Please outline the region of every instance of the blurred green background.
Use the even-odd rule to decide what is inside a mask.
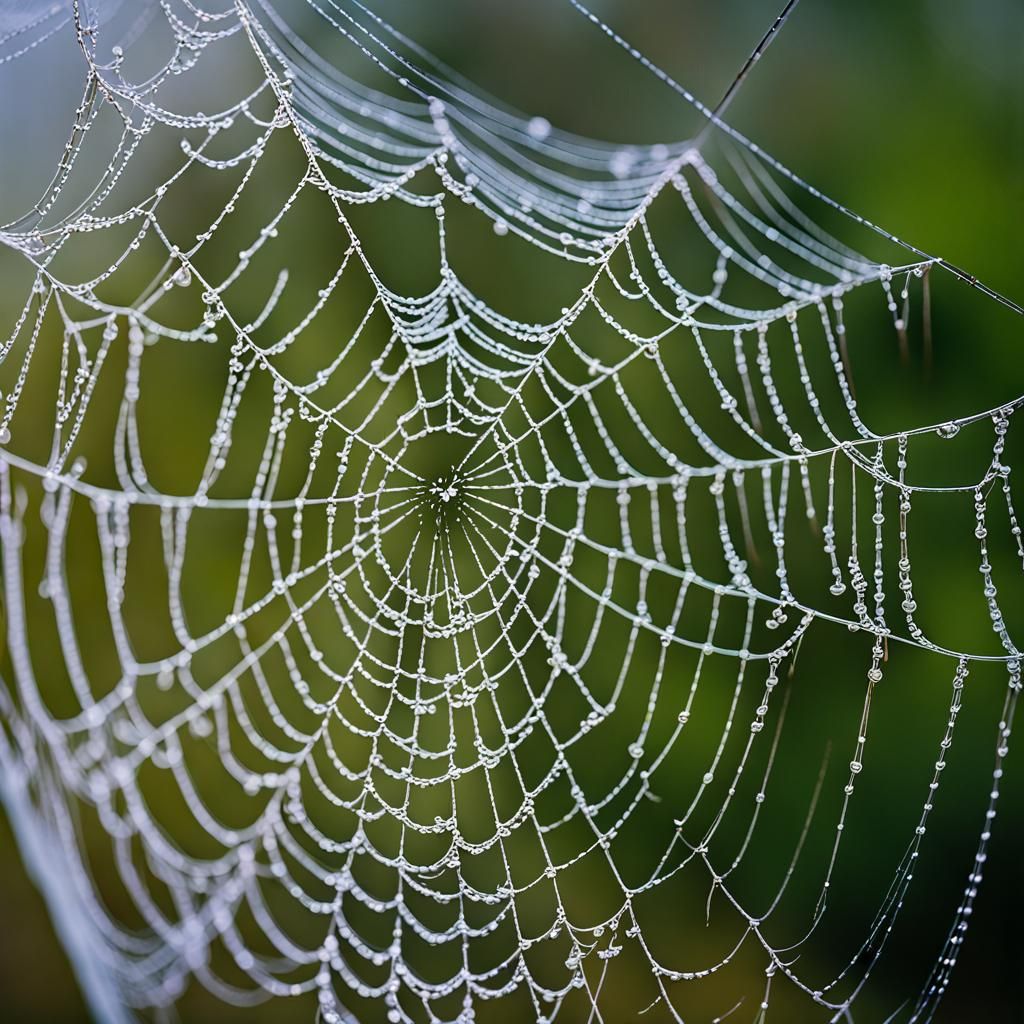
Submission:
[[[729,122],[826,193],[929,252],[947,258],[1018,301],[1024,300],[1024,8],[1011,0],[841,3],[803,0],[730,109]],[[564,3],[451,0],[421,4],[394,0],[371,5],[408,34],[501,100],[562,128],[612,141],[651,142],[682,138],[694,130],[693,112]],[[934,277],[935,363],[927,373],[919,347],[902,367],[893,345],[867,337],[853,353],[865,416],[877,428],[931,422],[994,405],[1024,392],[1021,321],[945,275]],[[878,1001],[865,1003],[854,1019],[880,1022],[895,993],[914,994],[940,944],[968,867],[983,812],[1002,685],[998,674],[978,672],[944,784],[942,816],[936,824],[896,941],[877,979]],[[1024,1020],[1023,780],[1013,746],[982,894],[940,1020]],[[861,860],[847,867],[838,920],[858,921],[858,902],[880,897],[877,869],[903,840],[890,840],[886,827],[919,797],[927,746],[944,718],[948,689],[945,668],[937,682],[925,660],[908,657],[874,712],[875,773],[860,794]],[[777,11],[763,0],[608,2],[593,8],[645,54],[703,100],[714,104]],[[13,1021],[80,1021],[88,1019],[69,968],[5,826],[0,848],[0,1018]],[[82,76],[69,51],[54,49],[46,75],[23,84],[0,111],[0,209],[4,221],[29,205],[65,138]],[[864,659],[833,662],[844,641],[824,637],[800,655],[810,680],[795,677],[787,735],[815,753],[792,767],[797,790],[788,811],[798,819],[822,744],[834,738],[838,751],[855,726]],[[476,286],[491,297],[515,283],[505,308],[517,313],[517,300],[543,309],[551,297],[572,291],[572,275],[534,280],[529,255],[518,255],[510,268],[482,242],[464,252]],[[927,577],[938,588],[964,645],[991,648],[985,624],[961,607],[961,595],[977,578],[969,557],[946,549],[945,523],[932,521],[923,528],[937,565]],[[216,351],[167,362],[166,416],[187,387],[198,405],[219,393]],[[180,1010],[185,1023],[222,1020],[311,1020],[310,1003],[258,1011],[226,1011],[192,992]],[[187,481],[193,463],[183,449],[203,438],[203,426],[179,427],[180,456],[168,445],[167,481]],[[336,236],[311,221],[297,265],[333,259]],[[0,302],[5,325],[23,300],[25,280],[5,256]],[[430,282],[415,259],[376,253],[372,236],[366,245],[394,277]],[[777,1021],[823,1020],[780,994]],[[610,1024],[627,1019],[628,992],[611,993]],[[47,440],[28,431],[13,441],[38,458]],[[841,935],[820,951],[823,964],[843,963]],[[194,196],[197,208],[215,208],[220,192]],[[751,999],[761,981],[755,964],[748,975]],[[207,581],[213,593],[231,584],[227,579]],[[194,376],[200,363],[211,372],[206,383]],[[691,1019],[704,1020],[709,1012],[696,1004]],[[700,945],[701,930],[679,940]]]

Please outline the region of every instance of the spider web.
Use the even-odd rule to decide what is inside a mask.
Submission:
[[[720,120],[684,91],[599,21],[598,26],[689,101],[700,118],[689,142],[623,147],[579,138],[493,102],[359,2],[239,3],[219,9],[171,0],[160,4],[21,5],[0,20],[0,65],[45,56],[53,40],[73,37],[86,64],[83,96],[52,182],[30,213],[2,228],[8,280],[26,296],[0,349],[0,508],[6,633],[0,747],[6,810],[97,1016],[114,1022],[173,1007],[196,981],[227,1003],[296,999],[325,1021],[627,1020],[763,1018],[780,997],[803,1019],[850,1020],[886,953],[934,814],[968,680],[1004,693],[983,823],[946,936],[927,948],[924,984],[889,1001],[890,1019],[927,1020],[948,986],[982,877],[1020,678],[1019,656],[996,584],[998,554],[1011,592],[1024,554],[1005,452],[1020,400],[921,426],[875,432],[860,411],[847,335],[928,343],[932,278],[952,275],[1021,312],[953,266],[915,250],[819,194]],[[875,827],[868,728],[873,699],[922,671],[940,713],[899,734],[919,796],[891,825],[897,849],[853,898],[867,913],[836,958],[817,957],[842,887]],[[988,647],[968,647],[943,609],[942,561],[964,537],[974,576],[956,599],[988,620]],[[515,246],[522,255],[493,301],[473,282],[475,259]],[[802,704],[845,737],[832,753],[783,727]],[[549,272],[575,283],[561,313],[520,319]],[[914,549],[912,521],[948,523],[950,552]],[[879,264],[843,241],[854,230],[896,254]],[[403,261],[428,270],[429,286],[402,288]],[[845,665],[859,681],[840,694]]]

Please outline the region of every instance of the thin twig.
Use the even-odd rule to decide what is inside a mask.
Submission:
[[[706,123],[693,142],[694,147],[699,148],[712,127],[719,121],[735,97],[747,76],[782,28],[799,0],[789,0],[786,5],[752,51],[718,103],[713,109]]]

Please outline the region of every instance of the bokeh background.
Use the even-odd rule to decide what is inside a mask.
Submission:
[[[803,0],[728,112],[730,122],[821,190],[931,253],[946,257],[1020,302],[1024,293],[1024,8],[1011,0],[840,3]],[[383,0],[373,8],[502,101],[568,130],[612,141],[651,142],[681,138],[694,129],[692,111],[576,14],[568,3],[437,0],[428,4]],[[1024,392],[1023,333],[1020,320],[945,276],[934,284],[934,359],[928,369],[918,348],[907,366],[899,363],[894,346],[866,340],[854,356],[868,420],[880,426],[924,422],[988,407]],[[1000,694],[998,678],[982,676],[967,712],[947,779],[941,828],[936,826],[904,924],[909,927],[878,981],[882,992],[898,990],[903,970],[918,978],[940,943],[983,815]],[[938,1020],[1024,1020],[1024,899],[1024,776],[1012,751],[985,882],[955,978]],[[759,0],[606,2],[593,9],[702,100],[714,104],[775,14],[775,4]],[[70,969],[5,824],[0,844],[0,1018],[13,1021],[86,1021],[88,1017]],[[0,104],[0,220],[29,206],[66,137],[82,76],[72,49],[54,47],[45,76],[6,69]],[[877,883],[871,845],[884,861],[888,810],[915,799],[921,779],[912,771],[915,723],[931,729],[943,718],[947,696],[922,663],[899,676],[900,694],[874,712],[886,758],[864,800],[875,817],[877,833],[862,852],[863,888]],[[791,728],[816,745],[844,718],[826,713],[820,697],[796,690]],[[309,1006],[230,1014],[197,995],[182,1007],[182,1020],[310,1020]],[[934,575],[954,618],[971,570],[958,564]],[[483,246],[474,270],[482,287],[499,291],[510,268],[489,263]],[[23,299],[22,282],[13,276],[0,280],[0,304],[5,324]],[[530,265],[525,259],[513,267],[516,288],[530,288]],[[857,867],[847,877],[850,921],[856,919]],[[882,1001],[866,1004],[858,1020],[880,1020]],[[567,280],[537,282],[538,295],[554,294]],[[852,692],[834,699],[852,715],[859,697]],[[942,524],[930,524],[934,548],[945,542]],[[778,1019],[800,1021],[799,1012],[780,1004]],[[843,666],[829,666],[829,677],[842,687]]]

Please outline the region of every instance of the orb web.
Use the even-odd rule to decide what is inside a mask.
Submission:
[[[620,146],[581,138],[496,103],[359,2],[20,5],[0,14],[0,71],[45,59],[66,40],[83,64],[83,94],[48,188],[0,233],[11,292],[24,285],[0,350],[0,505],[5,623],[0,750],[6,811],[97,1017],[120,1022],[161,1013],[198,984],[226,1003],[296,1002],[326,1022],[479,1020],[762,1019],[781,998],[803,1019],[854,1019],[912,891],[967,690],[1002,691],[993,761],[978,781],[987,802],[946,936],[921,945],[929,963],[886,1008],[892,1019],[927,1020],[947,987],[980,884],[1021,675],[1009,593],[1024,557],[1007,453],[1020,399],[922,424],[871,426],[858,401],[857,346],[881,335],[893,353],[930,340],[929,288],[965,274],[885,234],[810,188],[630,49],[695,107],[698,128],[686,142]],[[873,702],[923,673],[932,717],[879,741],[904,744],[919,800],[893,810],[894,850],[853,897],[866,916],[826,943],[837,903],[885,796],[885,778],[872,777]],[[988,645],[961,641],[942,578],[960,543],[971,568],[955,599],[987,627]],[[831,746],[787,724],[801,706],[842,739]],[[492,298],[473,264],[515,252]],[[920,520],[944,523],[948,552],[914,545]],[[891,252],[889,264],[860,255],[854,235]],[[565,303],[533,318],[555,287]],[[979,300],[1013,306],[973,280]]]

